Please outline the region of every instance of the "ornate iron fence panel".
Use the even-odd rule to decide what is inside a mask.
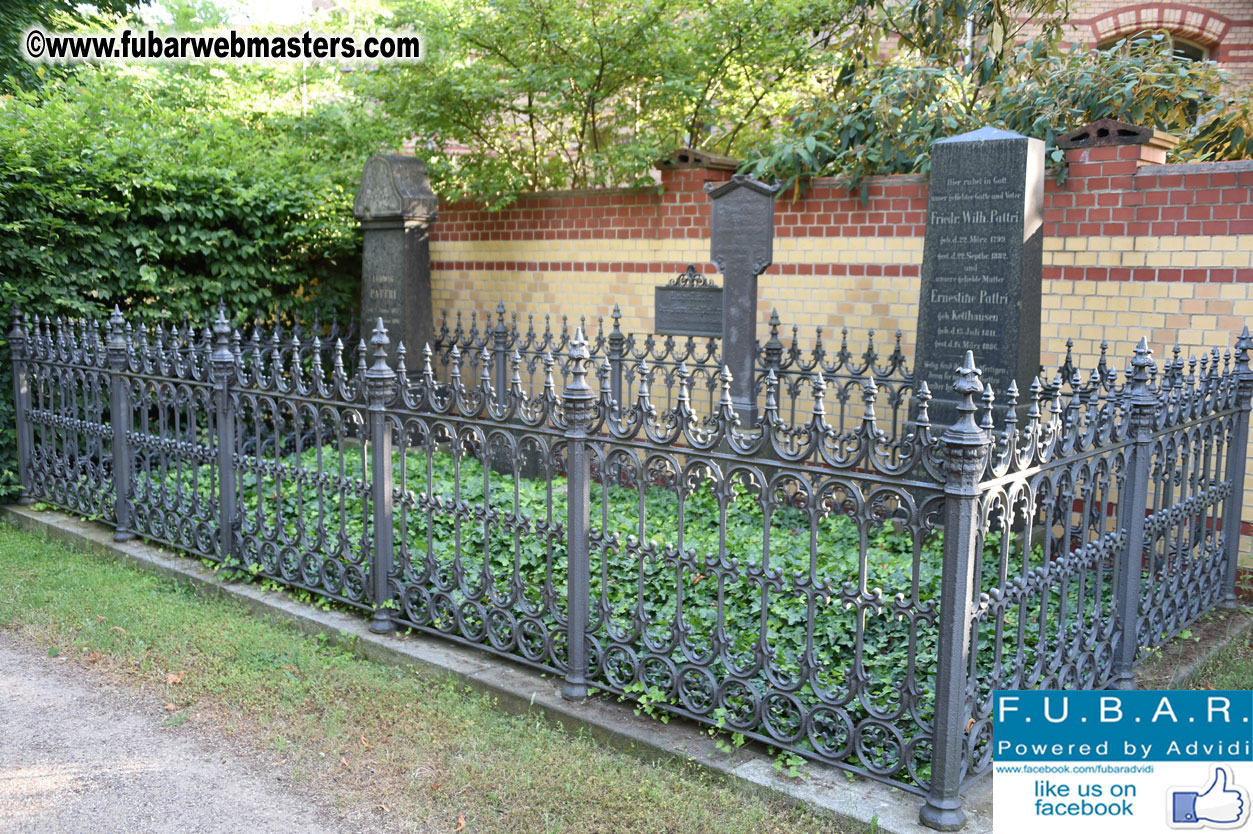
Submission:
[[[1241,493],[1237,477],[1243,476],[1245,441],[1238,438],[1245,407],[1240,400],[1239,377],[1231,373],[1231,353],[1221,361],[1216,349],[1208,356],[1190,360],[1188,373],[1178,356],[1166,369],[1156,394],[1148,453],[1149,460],[1148,509],[1144,518],[1144,548],[1140,612],[1136,623],[1137,643],[1144,649],[1156,648],[1183,630],[1227,594],[1228,562],[1238,551]]]
[[[126,434],[131,489],[120,493],[117,500],[126,505],[120,515],[129,518],[131,532],[209,558],[220,559],[218,528],[220,492],[214,463],[218,454],[216,414],[210,362],[211,334],[198,334],[190,327],[168,331],[159,326],[151,334],[142,325],[136,332],[124,331],[120,313],[111,322],[111,346],[115,348],[121,371],[115,379],[125,388],[122,403],[129,428]]]
[[[217,332],[224,376],[233,375],[228,407],[233,422],[232,469],[238,507],[230,524],[235,561],[249,572],[365,610],[374,610],[369,589],[372,542],[371,473],[366,440],[367,406],[363,385],[364,351],[359,348],[357,373],[346,369],[343,347],[338,341],[327,350],[307,351],[295,336],[284,342],[276,331],[270,339],[257,332],[245,343],[235,332],[226,351],[226,328]]]
[[[989,438],[981,491],[976,500],[973,629],[969,674],[973,687],[968,709],[968,769],[961,775],[964,784],[990,771],[992,695],[994,689],[1102,689],[1121,682],[1128,670],[1118,663],[1125,624],[1118,614],[1120,557],[1127,547],[1126,519],[1129,471],[1131,463],[1130,417],[1115,399],[1075,399],[1036,380],[1029,392],[1024,429],[1018,431],[1016,392],[1011,392],[1006,430]],[[991,423],[991,397],[981,396],[984,428]]]
[[[991,705],[993,689],[1101,689],[1133,686],[1135,662],[1216,605],[1233,598],[1240,520],[1237,492],[1242,498],[1249,401],[1253,383],[1248,366],[1250,343],[1246,330],[1223,360],[1215,351],[1184,371],[1177,351],[1161,376],[1143,339],[1137,348],[1122,386],[1105,369],[1105,352],[1086,386],[1075,370],[1071,385],[1032,383],[1024,428],[1017,429],[1017,391],[1011,390],[1007,427],[989,438],[977,503],[974,581],[978,600],[970,614],[974,627],[969,657],[973,697],[957,720],[969,722],[967,782],[989,771],[991,760]],[[976,408],[977,383],[969,387],[971,416],[981,410],[981,428],[991,429],[991,396],[985,387]]]
[[[438,381],[428,352],[420,375],[402,384],[397,399],[387,412],[396,451],[393,592],[399,604],[395,618],[399,623],[502,654],[547,671],[564,672],[567,585],[565,443],[550,359],[545,382],[536,396],[528,396],[521,385],[522,359],[516,352],[510,362],[511,383],[502,397],[492,381],[490,362],[480,362],[478,380],[462,380],[460,363],[450,363],[448,384]]]
[[[464,380],[477,380],[485,364],[498,393],[511,384],[510,358],[515,351],[521,359],[519,372],[524,391],[536,391],[551,370],[558,392],[571,380],[569,353],[575,330],[585,333],[586,346],[597,374],[603,374],[616,402],[629,401],[642,378],[648,385],[654,405],[663,412],[677,408],[679,388],[685,386],[690,405],[699,415],[713,415],[719,407],[722,354],[720,338],[622,332],[621,314],[616,304],[609,318],[545,318],[541,324],[529,316],[524,330],[519,327],[519,316],[498,303],[493,317],[456,314],[452,321],[443,315],[432,347],[434,372],[439,380],[447,381],[454,363]],[[838,431],[857,431],[864,411],[863,389],[867,380],[875,382],[877,418],[890,438],[903,436],[919,403],[913,396],[912,375],[897,330],[890,353],[882,354],[876,344],[874,331],[865,331],[863,346],[850,346],[849,329],[843,329],[838,347],[832,350],[824,344],[822,327],[816,329],[812,343],[802,346],[799,328],[792,326],[789,344],[777,313],[771,313],[768,340],[757,345],[757,375],[754,381],[758,407],[764,409],[770,373],[779,382],[773,391],[779,416],[788,425],[804,423],[814,406],[813,382],[822,377],[827,424]]]
[[[957,422],[933,429],[929,386],[911,378],[899,341],[891,353],[782,346],[777,319],[758,354],[757,409],[737,413],[716,341],[638,339],[602,322],[590,343],[581,328],[519,332],[501,308],[490,326],[446,327],[416,363],[401,345],[392,368],[381,322],[367,344],[346,347],[331,333],[255,329],[245,339],[220,309],[210,328],[131,329],[116,311],[104,335],[96,323],[16,319],[11,332],[22,495],[112,522],[120,539],[137,534],[369,613],[375,632],[409,626],[561,675],[563,695],[580,699],[596,688],[927,795],[922,819],[948,827],[960,821],[962,788],[989,770],[992,689],[1131,687],[1136,661],[1215,606],[1233,604],[1253,381],[1247,329],[1230,352],[1185,363],[1177,353],[1158,370],[1142,340],[1122,383],[1103,352],[1086,378],[1069,355],[1058,374],[998,393],[983,385],[971,354],[956,374]]]
[[[935,647],[933,594],[939,577],[933,535],[944,497],[933,488],[810,466],[739,461],[732,455],[702,455],[665,443],[609,441],[594,443],[593,477],[601,476],[593,495],[592,558],[592,681],[609,691],[645,697],[687,717],[880,777],[903,777],[913,791],[927,786]],[[887,529],[897,538],[891,546],[880,541]]]
[[[730,397],[730,376],[723,372],[717,411],[702,418],[692,409],[687,377],[680,376],[675,409],[658,410],[642,372],[631,405],[617,403],[601,388],[589,422],[591,459],[589,678],[595,685],[714,726],[882,778],[897,777],[911,790],[925,791],[930,770],[931,684],[935,646],[934,595],[938,581],[934,532],[944,499],[929,428],[892,441],[877,428],[873,381],[863,380],[867,392],[857,432],[840,432],[827,424],[822,405],[825,382],[814,379],[815,406],[802,424],[787,425],[777,411],[778,382],[771,375],[759,424],[740,431]],[[586,365],[588,353],[576,338],[570,355]],[[574,367],[576,379],[589,371]]]
[[[19,416],[19,449],[26,457],[24,485],[30,498],[62,506],[82,516],[111,522],[115,520],[114,493],[113,432],[109,424],[111,383],[106,350],[97,321],[19,319],[10,338],[16,360],[20,354],[22,366],[15,384],[29,387],[18,400]]]

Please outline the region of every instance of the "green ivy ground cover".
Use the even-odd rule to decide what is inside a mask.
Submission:
[[[818,683],[831,693],[859,684],[863,694],[845,707],[854,723],[877,711],[894,716],[908,740],[914,720],[931,721],[937,643],[932,616],[940,593],[943,531],[934,531],[916,546],[912,533],[892,522],[859,522],[841,511],[820,515],[813,526],[806,512],[787,506],[772,510],[768,526],[760,502],[743,484],[735,484],[726,514],[725,553],[739,568],[719,571],[704,560],[720,552],[720,508],[708,481],[681,499],[674,489],[592,484],[592,531],[605,530],[617,546],[593,549],[591,560],[593,606],[603,596],[610,620],[594,630],[603,641],[608,624],[631,636],[628,642],[643,655],[645,639],[664,646],[679,626],[680,592],[684,642],[694,656],[708,656],[721,605],[722,626],[730,642],[729,655],[749,661],[763,630],[761,578],[747,575],[763,561],[778,574],[765,601],[764,629],[775,669],[795,675],[807,644],[811,621]],[[431,588],[430,574],[464,577],[452,600],[483,599],[490,584],[501,598],[516,584],[532,606],[541,609],[546,589],[564,611],[567,555],[563,536],[502,530],[498,519],[513,512],[533,522],[565,523],[566,479],[538,480],[495,471],[468,454],[454,455],[440,449],[428,456],[420,450],[394,456],[395,481],[404,488],[396,507],[397,556],[408,580]],[[252,520],[262,511],[268,533],[310,549],[319,540],[361,543],[368,530],[369,509],[356,492],[335,493],[291,477],[292,472],[332,471],[341,478],[368,483],[369,465],[354,448],[340,464],[338,449],[327,446],[283,458],[284,479],[242,468],[237,478],[241,513]],[[148,500],[171,501],[177,485],[206,499],[212,481],[204,469],[141,475],[141,492],[152,485]],[[1041,600],[1037,597],[1008,615],[1003,629],[1012,642],[1020,616],[1026,625],[1025,648],[1033,658],[1038,644]],[[984,535],[981,588],[997,586],[1001,533]],[[915,606],[926,613],[913,623],[890,604],[898,594],[912,601],[914,571],[918,576]],[[845,607],[839,592],[875,594],[879,588],[884,606]],[[642,686],[625,689],[655,702],[678,703],[674,696]],[[994,642],[980,641],[980,669],[990,669],[995,660]],[[912,658],[918,704],[902,705]],[[822,701],[808,682],[795,692],[807,709]],[[812,574],[823,590],[810,598],[793,586]],[[461,513],[417,508],[430,498],[463,507]],[[706,664],[716,676],[726,672],[725,660],[713,657]],[[323,558],[353,560],[331,546],[320,553]],[[474,513],[486,507],[497,521],[487,526]],[[542,618],[554,634],[562,630],[550,612]],[[687,660],[674,648],[668,656],[681,670]],[[680,521],[687,559],[677,559]],[[1029,558],[1037,566],[1042,558],[1037,546]],[[1047,646],[1058,637],[1049,621]],[[437,613],[430,625],[450,627]],[[1017,535],[1011,536],[1011,554],[1020,546]],[[636,618],[645,624],[632,632]]]

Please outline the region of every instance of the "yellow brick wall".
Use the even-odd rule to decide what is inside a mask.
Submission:
[[[653,288],[674,276],[660,272],[550,271],[466,270],[436,271],[433,277],[433,302],[435,310],[488,312],[501,300],[509,309],[541,316],[556,309],[592,316],[608,315],[615,301],[621,306],[623,330],[643,332],[652,330]],[[883,331],[912,330],[917,317],[917,279],[908,277],[799,275],[780,275],[772,269],[759,280],[759,307],[764,325],[773,306],[787,325],[799,325],[807,336],[819,325],[827,332],[842,326]],[[672,240],[545,240],[457,242],[436,241],[432,246],[433,262],[462,261],[560,263],[584,263],[594,255],[597,264],[624,263],[697,263],[708,273],[709,238]],[[923,238],[854,237],[850,238],[778,238],[774,245],[774,264],[897,265],[916,267],[921,262]]]
[[[1142,334],[1157,346],[1179,343],[1185,351],[1229,346],[1229,336],[1253,318],[1253,284],[1229,284],[1077,281],[1065,279],[1043,282],[1043,360],[1046,367],[1061,362],[1066,337],[1076,338],[1076,352],[1092,356],[1104,337],[1125,356]],[[918,278],[853,275],[781,275],[779,265],[824,265],[899,264],[916,268],[921,264],[923,238],[846,237],[842,238],[780,238],[775,241],[774,264],[758,283],[762,333],[771,309],[777,308],[785,325],[799,325],[806,336],[819,326],[827,333],[844,326],[887,334],[900,328],[910,348],[917,315]],[[432,278],[435,310],[490,312],[502,300],[508,309],[540,316],[558,309],[594,318],[608,315],[615,301],[621,306],[624,331],[652,331],[652,289],[672,276],[658,272],[610,272],[599,269],[580,271],[437,270]],[[1044,265],[1253,269],[1253,235],[1044,239]],[[678,240],[574,240],[434,242],[432,261],[474,260],[582,264],[594,252],[593,267],[609,263],[705,263],[710,249],[707,237]]]

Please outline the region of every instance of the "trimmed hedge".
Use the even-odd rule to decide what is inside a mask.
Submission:
[[[9,330],[9,305],[38,315],[102,316],[116,304],[148,318],[180,319],[185,314],[199,320],[222,299],[236,312],[256,311],[288,318],[352,314],[359,293],[360,233],[350,207],[363,160],[387,137],[332,89],[305,116],[289,113],[280,86],[291,81],[267,68],[240,69],[233,77],[218,69],[190,66],[176,69],[84,70],[65,80],[0,99],[0,291],[5,307],[3,333]],[[0,497],[11,494],[16,482],[11,371],[6,341],[0,351]]]

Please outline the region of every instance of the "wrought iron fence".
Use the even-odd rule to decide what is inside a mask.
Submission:
[[[489,316],[481,324],[477,313],[442,317],[432,346],[436,376],[447,381],[450,365],[459,364],[463,378],[477,379],[481,363],[489,363],[493,383],[500,392],[509,385],[511,355],[518,352],[523,389],[532,391],[543,378],[545,356],[553,358],[559,386],[564,386],[570,375],[569,351],[575,330],[585,332],[591,362],[605,368],[615,402],[629,396],[641,376],[647,380],[654,405],[661,409],[674,409],[681,380],[685,377],[689,400],[700,414],[714,414],[720,401],[721,344],[719,339],[622,332],[620,310],[615,304],[607,327],[605,317],[554,320],[548,315],[539,323],[530,315],[523,328],[516,313],[508,315],[503,302],[497,305],[494,324]],[[895,331],[891,353],[881,355],[872,329],[864,333],[864,346],[850,347],[848,328],[842,330],[838,348],[830,350],[823,339],[823,328],[815,328],[812,341],[802,348],[799,327],[790,327],[790,342],[777,313],[772,311],[768,326],[769,338],[756,346],[757,374],[754,383],[759,408],[765,406],[767,379],[772,371],[778,383],[773,393],[779,414],[788,424],[804,421],[813,409],[813,380],[820,375],[823,379],[828,423],[839,429],[857,426],[861,421],[863,385],[871,377],[881,392],[875,403],[891,437],[900,434],[913,404],[910,368],[901,345],[902,332]]]
[[[257,329],[245,339],[220,310],[211,328],[132,329],[116,311],[107,324],[16,318],[11,331],[22,495],[114,524],[119,540],[137,535],[361,609],[379,633],[406,626],[480,648],[561,676],[571,699],[599,689],[879,779],[925,797],[922,821],[946,829],[962,824],[961,790],[990,769],[990,699],[993,688],[1132,687],[1135,661],[1216,605],[1233,603],[1252,376],[1247,328],[1229,351],[1185,363],[1176,353],[1159,372],[1142,340],[1121,383],[1104,353],[1086,378],[1069,355],[1060,373],[1005,392],[1001,411],[970,356],[957,372],[958,419],[952,426],[932,427],[928,384],[911,379],[899,345],[888,355],[784,347],[776,318],[759,353],[759,415],[741,425],[715,343],[685,344],[622,335],[616,316],[588,342],[581,327],[520,331],[499,312],[491,328],[442,326],[437,345],[389,365],[382,324],[354,352],[337,339]]]

